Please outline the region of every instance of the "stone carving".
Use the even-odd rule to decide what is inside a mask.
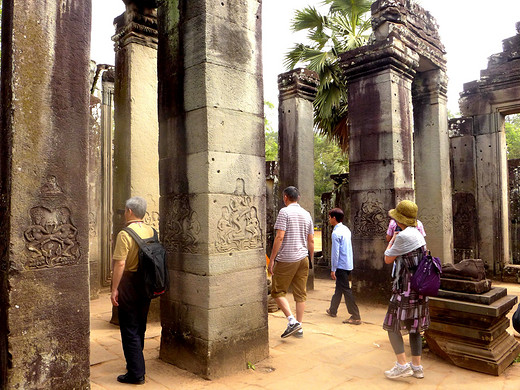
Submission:
[[[360,207],[355,216],[354,221],[354,230],[356,235],[360,237],[373,237],[375,236],[384,237],[388,223],[388,218],[387,213],[383,207],[382,202],[378,200],[375,192],[371,191],[365,195]]]
[[[70,210],[66,207],[62,207],[52,210],[43,206],[33,207],[30,211],[32,225],[23,233],[26,241],[26,247],[29,253],[29,260],[26,267],[33,268],[46,268],[74,264],[78,262],[80,255],[79,244],[77,240],[77,229],[72,223]]]
[[[59,194],[63,194],[63,192],[60,186],[58,185],[56,177],[51,175],[47,177],[45,184],[41,187],[41,194],[44,196],[50,196]]]
[[[457,193],[453,195],[453,220],[454,248],[463,248],[470,249],[475,247],[477,237],[475,228],[477,223],[476,212],[476,203],[474,195],[470,193]]]
[[[93,212],[89,212],[88,218],[89,222],[89,236],[92,237],[96,237],[97,235],[97,229],[96,216]]]
[[[166,215],[166,221],[162,238],[163,244],[167,250],[171,252],[192,253],[196,253],[199,233],[200,235],[200,222],[199,224],[197,213],[191,209],[189,201],[189,196],[186,194],[172,196]]]
[[[156,211],[152,211],[151,213],[147,212],[146,213],[143,219],[145,223],[151,226],[156,230],[159,232],[159,213]]]
[[[258,215],[258,209],[252,203],[252,197],[245,194],[245,184],[243,179],[237,179],[236,184],[236,188],[228,205],[221,208],[221,216],[217,224],[217,240],[215,244],[217,252],[228,252],[234,250],[245,250],[263,247],[262,232]]]

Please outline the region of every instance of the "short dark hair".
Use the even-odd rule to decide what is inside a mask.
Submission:
[[[339,208],[333,208],[333,209],[329,211],[329,213],[330,217],[334,217],[335,218],[337,222],[342,222],[344,218],[344,212]]]
[[[292,202],[298,201],[298,200],[300,196],[299,190],[295,187],[294,186],[290,186],[286,188],[285,188],[283,192],[283,194],[287,196],[288,199]]]

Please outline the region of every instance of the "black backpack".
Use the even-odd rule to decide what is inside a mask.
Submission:
[[[158,239],[157,231],[152,228],[154,232],[154,236],[147,239],[143,239],[131,228],[125,226],[124,230],[135,240],[139,247],[138,255],[139,261],[138,271],[143,275],[145,291],[148,298],[155,298],[164,294],[169,287],[169,276],[166,261],[166,251]]]

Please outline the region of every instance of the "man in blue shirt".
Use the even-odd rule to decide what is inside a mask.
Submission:
[[[362,323],[358,308],[349,284],[349,276],[353,268],[353,256],[351,240],[351,233],[347,226],[343,225],[344,214],[342,210],[338,208],[334,208],[329,213],[329,223],[333,226],[331,256],[331,278],[336,281],[336,285],[334,294],[331,299],[330,308],[326,310],[327,315],[333,317],[337,317],[337,311],[343,294],[345,298],[347,309],[351,317],[342,322],[359,326]]]

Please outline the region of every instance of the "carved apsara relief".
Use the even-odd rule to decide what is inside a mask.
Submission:
[[[55,205],[61,203],[64,194],[61,188],[58,184],[55,176],[49,176],[40,191],[42,200],[45,200],[46,205],[40,205],[30,209],[31,225],[25,230],[24,235],[28,257],[26,267],[35,269],[77,264],[80,258],[80,252],[77,229],[72,222],[70,209],[62,204],[57,206]]]
[[[262,232],[258,215],[258,208],[253,204],[252,197],[245,194],[245,184],[244,180],[239,178],[236,182],[236,187],[228,205],[221,208],[221,216],[217,224],[217,239],[215,243],[215,247],[218,252],[228,252],[234,250],[243,250],[259,248],[263,247]]]
[[[377,197],[375,192],[372,191],[365,194],[362,201],[359,209],[354,218],[354,231],[356,236],[361,237],[384,237],[387,227],[388,222],[387,211],[383,208],[383,204]]]
[[[163,244],[168,251],[186,253],[196,253],[200,228],[197,213],[191,209],[188,194],[181,194],[172,197],[167,208],[164,227],[161,237]]]
[[[159,213],[156,211],[152,211],[151,213],[147,211],[143,219],[145,223],[153,227],[153,228],[159,232]]]

